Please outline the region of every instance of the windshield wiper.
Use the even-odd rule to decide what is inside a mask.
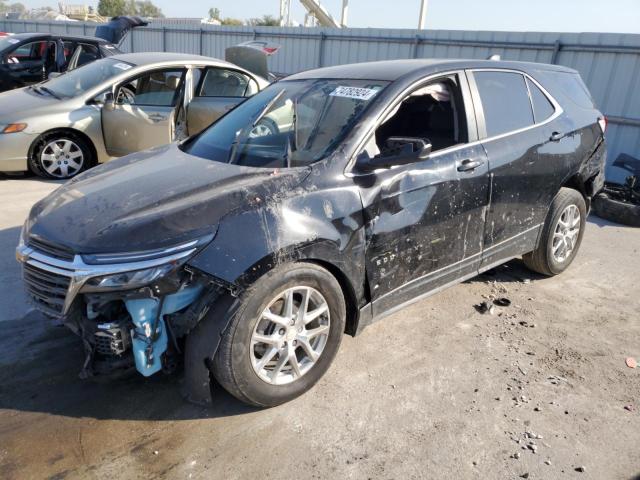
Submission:
[[[252,128],[256,126],[263,117],[269,112],[272,107],[280,98],[284,93],[286,89],[282,89],[279,93],[274,96],[266,105],[262,111],[259,114],[254,121],[252,125]]]
[[[50,89],[46,87],[42,86],[39,87],[39,89],[43,91],[57,99],[60,100],[63,98]]]

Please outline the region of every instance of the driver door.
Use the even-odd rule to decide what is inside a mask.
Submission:
[[[185,71],[182,67],[151,71],[130,79],[116,87],[114,95],[115,100],[111,109],[108,105],[102,108],[102,125],[105,144],[108,154],[112,156],[120,156],[172,142],[174,138],[176,110],[181,103]]]
[[[366,269],[372,297],[373,315],[379,315],[421,295],[476,272],[480,263],[484,225],[484,212],[488,203],[488,163],[482,146],[478,144],[470,96],[464,71],[428,82],[404,98],[379,126],[359,156],[358,161],[386,154],[392,137],[418,138],[432,145],[432,153],[425,159],[406,165],[400,165],[357,176],[363,202],[366,230]]]
[[[55,56],[55,43],[44,40],[40,40],[24,44],[5,54],[2,59],[4,74],[11,79],[14,87],[19,87],[36,83],[43,81],[46,77],[46,61],[50,55]]]
[[[189,135],[193,135],[201,131],[244,100],[258,91],[258,85],[252,78],[238,71],[216,67],[209,67],[198,70],[200,79],[196,81],[196,88],[195,93],[187,108],[187,125]]]

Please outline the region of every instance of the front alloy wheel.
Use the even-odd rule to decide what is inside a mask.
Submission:
[[[263,311],[260,319],[256,324],[252,335],[250,353],[252,365],[257,375],[267,383],[278,385],[290,383],[306,374],[316,363],[322,354],[327,341],[330,329],[330,314],[328,305],[321,293],[311,287],[297,286],[288,289],[276,296]]]
[[[58,139],[47,143],[40,153],[40,162],[41,166],[51,177],[64,179],[69,178],[80,172],[84,165],[84,154],[80,146],[73,141],[65,138],[66,139]]]
[[[249,288],[244,291],[228,311],[230,317],[212,361],[208,365],[216,380],[231,394],[246,403],[263,407],[274,406],[290,400],[309,390],[326,372],[337,352],[345,329],[346,308],[341,286],[330,272],[316,264],[302,262],[282,265],[261,277]],[[212,340],[194,332],[194,338],[187,342],[190,350],[197,351],[200,342],[203,352]],[[207,331],[208,322],[220,321],[221,313],[204,319],[199,326],[199,331]]]

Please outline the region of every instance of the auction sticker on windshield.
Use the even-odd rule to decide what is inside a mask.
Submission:
[[[349,98],[367,101],[373,97],[377,92],[378,90],[374,89],[357,87],[342,86],[338,86],[334,91],[330,93],[330,96]]]
[[[114,65],[114,67],[123,70],[127,70],[131,68],[131,65],[124,63],[118,63]]]

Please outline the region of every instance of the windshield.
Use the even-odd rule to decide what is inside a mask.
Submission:
[[[90,90],[113,77],[133,67],[133,65],[125,62],[112,59],[102,59],[82,66],[63,75],[51,79],[41,84],[56,96],[64,98],[74,97],[84,93]]]
[[[22,41],[22,40],[14,38],[10,37],[12,36],[6,36],[8,37],[4,37],[0,38],[0,52],[2,52],[10,47],[13,47]]]
[[[190,154],[216,161],[256,167],[281,168],[308,165],[329,155],[356,123],[367,107],[389,82],[362,80],[336,80],[317,79],[284,81],[276,83],[249,99],[216,122],[201,134],[183,144],[183,150]]]

